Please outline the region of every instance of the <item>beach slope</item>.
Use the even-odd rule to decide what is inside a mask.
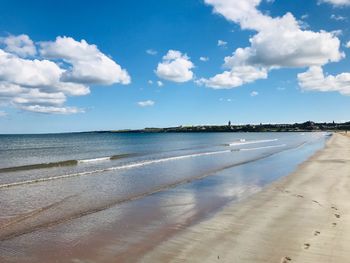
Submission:
[[[350,147],[350,137],[340,134],[334,134],[328,142],[326,147],[304,163],[292,174],[276,182],[257,194],[240,203],[231,205],[210,219],[193,226],[181,233],[164,242],[148,253],[142,258],[141,262],[245,262],[253,263],[264,262],[303,262],[328,262],[350,262]]]

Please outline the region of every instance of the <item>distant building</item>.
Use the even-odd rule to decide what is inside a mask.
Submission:
[[[228,127],[231,127],[231,121],[228,122]]]

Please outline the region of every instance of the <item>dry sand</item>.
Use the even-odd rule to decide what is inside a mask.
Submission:
[[[194,226],[166,241],[148,253],[142,258],[141,262],[231,262],[235,263],[282,262],[319,263],[328,262],[345,263],[350,261],[350,137],[343,134],[335,134],[328,142],[326,148],[301,165],[296,172],[271,185],[261,192],[240,203],[229,206],[212,218]]]

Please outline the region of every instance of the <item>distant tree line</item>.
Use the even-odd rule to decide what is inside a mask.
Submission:
[[[127,130],[105,131],[106,132],[112,132],[123,133],[127,132],[138,133],[158,133],[181,132],[300,132],[323,131],[350,131],[350,122],[342,123],[317,123],[310,121],[302,123],[286,124],[262,124],[255,125],[251,124],[241,125],[232,125],[230,121],[227,125],[208,125],[186,126],[182,126],[162,128],[148,128],[136,130]]]

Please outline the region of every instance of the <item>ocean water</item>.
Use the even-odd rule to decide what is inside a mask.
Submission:
[[[0,135],[0,262],[46,262],[54,257],[56,262],[98,262],[133,261],[163,240],[193,224],[211,216],[228,204],[239,201],[259,191],[265,186],[295,170],[298,165],[324,146],[327,136],[323,133],[186,133],[152,134],[83,133],[77,134],[23,135]]]

